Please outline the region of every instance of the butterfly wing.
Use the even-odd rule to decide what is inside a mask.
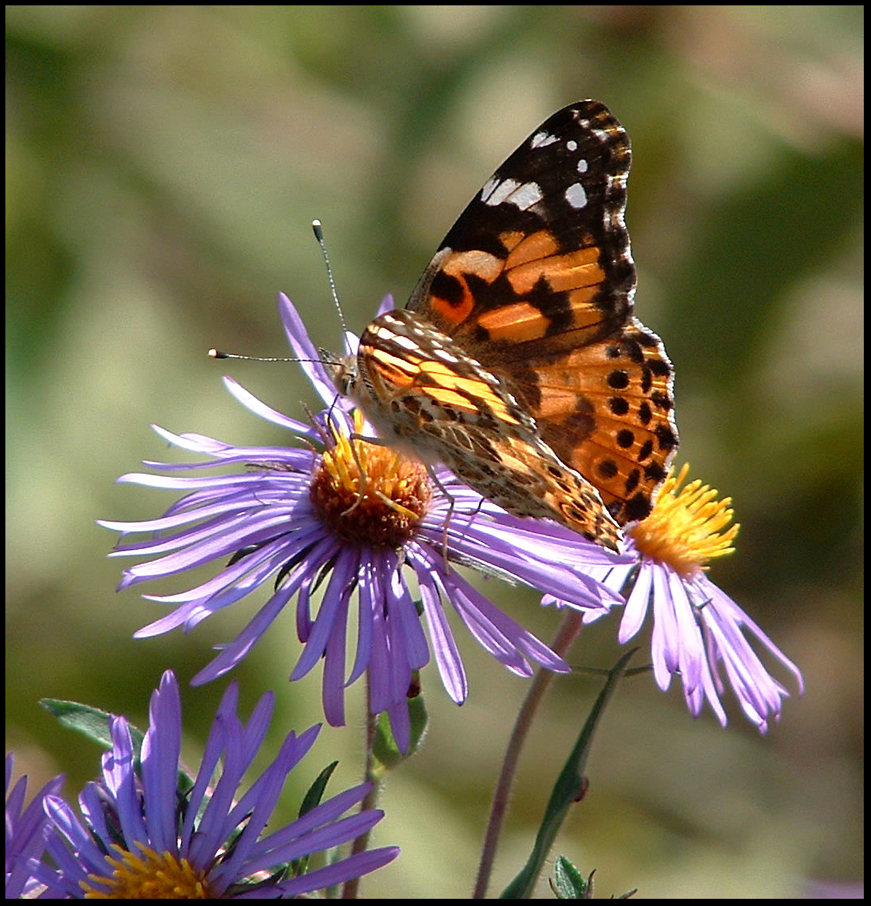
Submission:
[[[543,123],[494,174],[452,227],[412,295],[407,308],[421,315],[499,378],[535,421],[541,438],[561,460],[593,483],[619,524],[646,517],[678,445],[673,412],[673,370],[660,339],[632,316],[636,274],[624,218],[631,153],[627,134],[607,108],[598,101],[583,101],[560,110]]]

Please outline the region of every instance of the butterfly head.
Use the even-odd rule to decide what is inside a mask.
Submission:
[[[318,352],[322,363],[339,396],[354,399],[358,378],[357,354],[338,355],[319,347]]]

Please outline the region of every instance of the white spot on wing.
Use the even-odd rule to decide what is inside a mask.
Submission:
[[[520,210],[527,210],[541,200],[543,196],[540,188],[535,182],[520,183],[512,179],[506,179],[500,182],[495,182],[492,178],[485,186],[481,194],[482,201],[488,205],[495,206],[505,203],[513,204]]]
[[[544,147],[558,141],[559,140],[557,136],[544,132],[538,132],[530,139],[530,147],[535,148]]]
[[[490,195],[499,184],[499,180],[493,175],[483,186],[481,192],[481,200],[488,204]]]
[[[582,174],[588,172],[588,162],[585,158],[578,161],[577,168],[578,172]]]
[[[587,202],[587,196],[583,186],[579,183],[574,183],[565,190],[565,197],[570,206],[576,209],[580,209],[586,206]]]
[[[507,200],[515,205],[521,210],[525,211],[540,201],[543,197],[542,192],[537,183],[531,182],[520,185]]]
[[[495,177],[487,182],[482,190],[481,197],[484,203],[493,206],[503,203],[508,196],[521,185],[516,181],[511,179],[507,179],[500,181]]]

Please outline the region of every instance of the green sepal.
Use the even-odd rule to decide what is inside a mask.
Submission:
[[[587,899],[593,897],[593,875],[595,870],[585,879],[581,873],[573,863],[562,855],[557,858],[554,868],[554,875],[550,882],[551,888],[557,899]]]
[[[372,755],[372,778],[377,782],[417,750],[427,725],[428,718],[423,695],[419,694],[408,700],[410,723],[410,745],[407,753],[402,753],[395,741],[387,712],[381,712],[376,719],[376,732]]]

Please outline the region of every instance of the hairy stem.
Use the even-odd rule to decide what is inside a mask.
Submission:
[[[482,900],[485,896],[495,858],[496,850],[506,816],[510,790],[515,776],[520,754],[536,713],[554,678],[554,674],[547,669],[539,668],[518,713],[508,744],[495,792],[487,827],[478,874],[472,898]],[[566,615],[550,647],[557,654],[564,657],[574,642],[582,626],[582,616],[575,610],[567,609]]]

